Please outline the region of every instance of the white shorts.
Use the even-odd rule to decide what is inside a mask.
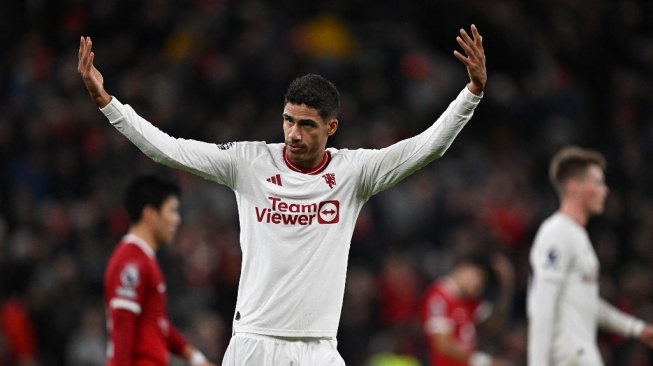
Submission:
[[[222,366],[344,366],[345,362],[337,351],[337,342],[335,338],[293,338],[277,337],[247,333],[236,333],[231,339],[222,362]]]

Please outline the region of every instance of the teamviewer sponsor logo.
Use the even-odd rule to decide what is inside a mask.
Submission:
[[[268,197],[270,203],[270,207],[255,207],[257,221],[262,223],[288,225],[296,225],[327,224],[334,224],[339,222],[339,201],[335,200],[324,201],[316,203],[299,203],[287,202],[277,197]]]

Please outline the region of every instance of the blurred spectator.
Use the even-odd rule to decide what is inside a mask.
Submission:
[[[11,263],[3,263],[0,267],[0,278],[4,278],[0,289],[0,365],[5,366],[35,366],[39,365],[39,356],[35,325],[28,307],[21,292],[27,275],[24,267]]]
[[[107,339],[105,325],[106,320],[104,314],[104,310],[101,304],[95,306],[89,307],[84,310],[79,327],[73,332],[67,345],[66,361],[66,365],[73,366],[104,366],[107,354]]]

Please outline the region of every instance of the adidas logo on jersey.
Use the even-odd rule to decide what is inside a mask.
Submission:
[[[266,181],[277,185],[282,186],[282,182],[279,174],[276,175],[266,179]]]

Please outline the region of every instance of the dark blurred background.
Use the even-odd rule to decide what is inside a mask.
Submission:
[[[199,0],[10,0],[0,3],[0,366],[103,365],[106,343],[102,289],[103,269],[109,254],[129,225],[121,205],[124,186],[137,174],[156,171],[171,175],[183,186],[182,227],[173,245],[158,253],[168,282],[171,319],[214,361],[219,363],[230,333],[240,267],[239,231],[235,199],[230,190],[188,174],[154,164],[112,127],[92,103],[76,70],[80,35],[93,37],[97,66],[104,76],[106,89],[170,135],[219,143],[238,140],[282,141],[283,94],[292,78],[310,72],[321,73],[338,85],[342,98],[339,132],[328,143],[335,148],[379,148],[418,133],[435,120],[467,82],[465,67],[453,55],[459,30],[476,23],[483,37],[490,80],[482,104],[445,156],[398,185],[374,197],[362,210],[351,245],[349,273],[339,334],[339,350],[349,365],[420,365],[426,356],[416,313],[420,295],[426,285],[448,270],[454,257],[485,247],[509,255],[517,274],[517,286],[509,321],[504,328],[483,330],[482,348],[525,365],[525,292],[529,273],[528,252],[536,226],[556,209],[557,199],[547,180],[548,159],[561,145],[572,144],[597,149],[608,158],[607,180],[611,190],[604,215],[590,222],[589,231],[602,264],[601,295],[627,312],[653,322],[653,168],[653,2],[646,0],[449,0],[418,1],[360,0],[313,1]],[[637,343],[602,333],[599,340],[607,365],[653,365],[652,353]]]

